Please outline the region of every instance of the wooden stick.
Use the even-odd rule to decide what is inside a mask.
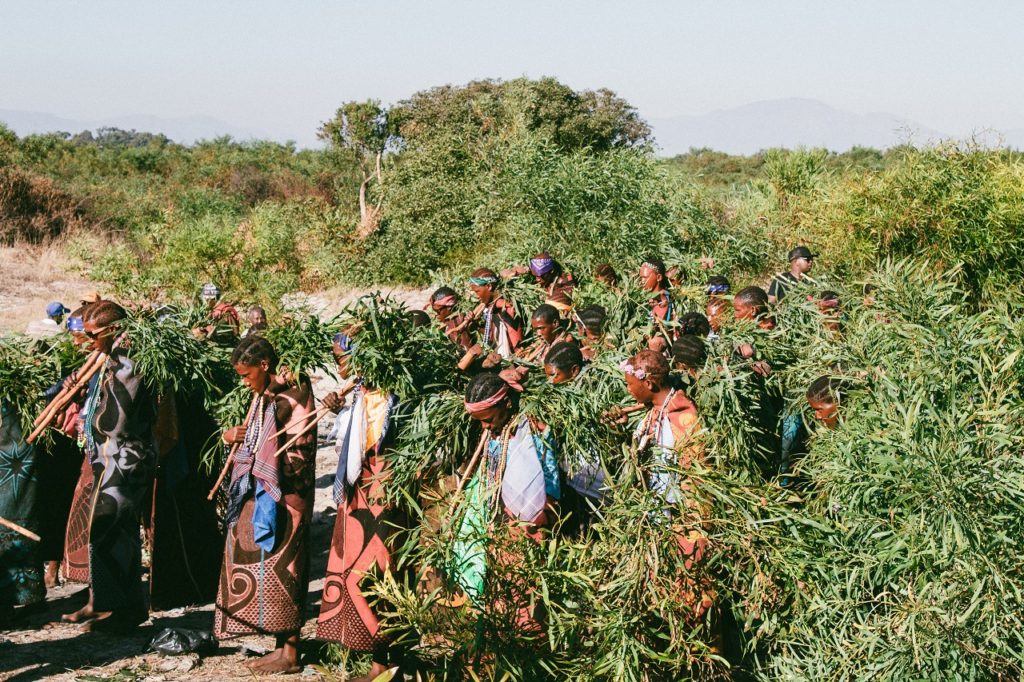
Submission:
[[[233,444],[221,472],[207,497],[208,500],[213,500],[216,493],[222,484],[233,462],[234,457],[242,442],[238,442]],[[254,415],[254,405],[258,397],[254,395],[247,415],[243,425],[243,429],[247,430],[250,422]]]
[[[28,538],[37,542],[41,541],[40,536],[33,532],[17,524],[2,517],[0,517],[0,525],[8,528]]]
[[[30,444],[42,433],[48,428],[55,418],[58,412],[66,406],[82,387],[86,386],[95,374],[102,368],[107,356],[101,353],[100,358],[92,367],[88,372],[81,374],[71,389],[64,397],[59,404],[55,401],[50,405],[56,405],[49,414],[35,429],[25,440]]]
[[[464,321],[452,329],[449,333],[458,333],[462,331],[480,315],[484,311],[486,307],[484,304],[480,303],[466,318]]]
[[[313,429],[330,411],[326,408],[321,407],[316,413],[318,416],[310,423],[305,426],[300,432],[296,434],[282,446],[278,450],[274,452],[271,458],[275,459],[283,453],[303,436]]]
[[[490,434],[490,430],[485,430],[477,447],[467,467],[464,475],[459,481],[452,499],[457,498],[466,483],[472,475],[479,459],[485,447],[485,445],[489,440]]]
[[[35,427],[42,423],[45,419],[53,410],[58,402],[64,398],[70,390],[73,384],[68,384],[63,386],[60,392],[51,399],[51,400],[40,413],[34,421],[33,426]],[[93,351],[87,358],[81,367],[71,374],[78,375],[89,372],[101,354],[97,351]]]

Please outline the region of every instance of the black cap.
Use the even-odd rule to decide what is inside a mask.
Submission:
[[[797,246],[788,253],[788,261],[792,261],[799,258],[804,258],[812,261],[815,257],[807,246]]]

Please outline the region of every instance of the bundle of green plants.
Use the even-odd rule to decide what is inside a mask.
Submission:
[[[832,340],[839,363],[817,369],[843,383],[839,426],[834,430],[821,429],[808,417],[813,433],[806,458],[797,465],[803,481],[801,514],[822,530],[793,540],[806,559],[798,607],[789,610],[787,628],[758,669],[763,678],[813,679],[846,669],[852,679],[1005,679],[1021,674],[1020,633],[1022,572],[1014,559],[1022,542],[1021,494],[1024,470],[1016,453],[1024,434],[1020,433],[1020,323],[1001,309],[976,311],[956,269],[941,272],[925,262],[888,262],[871,278],[877,288],[866,303],[851,305],[841,338]],[[805,358],[804,376],[814,372]]]
[[[31,340],[24,337],[0,337],[0,403],[21,421],[23,433],[27,436],[31,431],[33,421],[45,405],[44,392],[61,377],[58,364],[54,354],[33,352]]]
[[[401,400],[408,400],[427,392],[456,384],[454,349],[449,340],[433,325],[414,327],[408,309],[404,304],[389,296],[370,295],[362,297],[346,308],[341,314],[342,328],[352,334],[353,344],[350,360],[354,373],[361,377],[365,384],[392,393]]]
[[[138,371],[155,394],[173,394],[191,399],[202,399],[209,409],[234,383],[234,373],[229,362],[230,349],[197,337],[192,331],[205,316],[200,308],[166,306],[155,310],[146,309],[132,313],[118,325],[119,332],[125,336],[124,343]]]

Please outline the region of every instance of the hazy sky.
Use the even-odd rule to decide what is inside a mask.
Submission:
[[[1024,2],[868,1],[727,1],[478,1],[148,0],[0,0],[0,108],[48,112],[80,119],[142,113],[168,117],[204,114],[283,138],[307,139],[343,100],[377,98],[389,103],[426,87],[484,77],[554,76],[577,88],[609,87],[632,102],[647,119],[700,113],[766,99],[807,96],[853,112],[887,111],[956,135],[985,127],[1024,128]]]

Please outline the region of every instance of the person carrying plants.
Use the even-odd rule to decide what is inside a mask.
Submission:
[[[604,307],[597,305],[591,305],[577,311],[574,315],[580,336],[580,345],[583,356],[586,361],[592,361],[602,352],[613,349],[611,342],[607,339],[605,328],[607,313]]]
[[[702,428],[694,402],[670,382],[668,361],[662,353],[650,350],[642,350],[621,364],[628,392],[648,411],[636,426],[633,439],[637,461],[646,463],[646,482],[649,489],[664,500],[666,512],[673,524],[675,537],[683,558],[680,596],[691,611],[691,618],[700,619],[713,605],[713,592],[702,577],[694,575],[692,571],[703,558],[708,540],[703,528],[706,512],[693,496],[694,484],[685,472],[704,459],[703,445],[698,437]]]
[[[713,342],[718,340],[724,319],[727,319],[730,305],[728,297],[731,287],[729,280],[725,277],[716,275],[709,278],[706,285],[707,300],[705,310],[705,315],[711,328],[708,340]]]
[[[676,317],[676,311],[670,291],[670,286],[664,261],[654,256],[648,256],[641,264],[638,275],[641,287],[652,296],[650,300],[650,311],[649,315],[652,325],[652,330],[648,346],[652,350],[664,352],[674,335],[674,331],[668,329],[668,325],[674,322]]]
[[[488,558],[504,563],[514,563],[518,559],[505,552],[487,552],[496,524],[511,524],[513,536],[522,532],[535,541],[541,541],[554,518],[555,508],[561,495],[555,440],[549,429],[519,412],[519,394],[522,388],[511,374],[482,373],[473,377],[466,389],[464,406],[470,417],[484,428],[478,457],[474,457],[465,474],[468,480],[465,490],[465,513],[457,528],[453,565],[447,571],[471,601],[479,603],[483,598]],[[516,624],[532,631],[540,629],[536,614],[524,606],[515,615]]]
[[[573,276],[564,270],[563,266],[551,256],[548,252],[544,251],[537,254],[530,259],[528,267],[520,265],[502,272],[502,276],[507,278],[525,275],[528,273],[532,275],[538,287],[542,289],[547,297],[560,293],[571,295],[576,285]]]
[[[788,253],[789,270],[776,274],[769,285],[767,294],[769,303],[777,303],[784,298],[789,288],[798,283],[802,282],[804,278],[812,269],[815,256],[808,247],[800,245],[794,248]]]
[[[500,364],[501,360],[512,358],[522,339],[521,324],[517,318],[512,304],[501,297],[498,290],[500,280],[497,274],[486,268],[480,268],[473,272],[469,280],[469,287],[479,302],[474,320],[480,325],[478,341],[470,350],[484,356],[481,364],[484,369],[495,367]]]
[[[571,334],[566,330],[561,316],[558,309],[551,305],[545,303],[537,307],[531,317],[531,328],[535,335],[534,343],[521,349],[521,357],[528,362],[539,363],[543,362],[548,352],[555,344],[563,341],[572,340]]]
[[[434,313],[441,329],[452,342],[467,351],[473,344],[471,336],[466,325],[467,316],[456,312],[459,301],[459,295],[455,290],[449,287],[443,286],[434,291],[431,295],[429,301],[429,307]]]
[[[341,394],[335,393],[325,397],[323,406],[339,414],[336,426],[338,459],[333,494],[338,511],[332,536],[316,634],[317,639],[336,642],[353,651],[372,653],[372,664],[368,674],[354,680],[368,682],[387,671],[396,662],[392,639],[383,632],[380,613],[381,609],[363,589],[373,575],[380,576],[392,569],[392,553],[401,520],[397,510],[386,503],[384,489],[389,475],[384,451],[394,439],[394,413],[398,399],[388,392],[365,384],[362,379],[352,376],[350,362],[353,340],[348,334],[340,333],[334,337],[332,350],[342,380],[354,380],[351,407],[344,407]]]
[[[214,634],[218,640],[253,634],[274,635],[277,644],[274,651],[246,665],[256,674],[293,673],[300,671],[298,648],[308,589],[309,557],[309,530],[313,509],[317,428],[308,429],[309,420],[315,413],[311,384],[305,379],[293,384],[289,373],[279,370],[277,352],[266,338],[256,335],[243,339],[232,353],[231,364],[253,395],[245,423],[224,431],[223,443],[239,446],[233,457],[225,522],[227,533],[223,566],[215,605]]]
[[[62,618],[68,622],[84,622],[86,631],[123,633],[131,631],[148,618],[142,579],[140,521],[144,499],[152,483],[158,456],[152,439],[156,412],[155,400],[125,349],[117,345],[118,323],[126,317],[125,310],[115,303],[104,300],[89,306],[84,312],[83,333],[89,338],[93,349],[107,355],[89,392],[81,422],[87,456],[91,463],[94,483],[88,530],[88,550],[90,601],[81,609]]]

